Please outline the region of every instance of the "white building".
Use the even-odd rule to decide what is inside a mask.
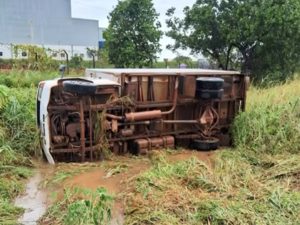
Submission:
[[[5,59],[14,58],[13,45],[23,44],[36,45],[54,50],[51,54],[53,54],[53,58],[60,60],[64,60],[67,56],[60,50],[65,50],[70,58],[77,55],[82,57],[86,60],[90,59],[86,49],[98,49],[99,41],[103,41],[102,33],[103,29],[98,27],[98,21],[85,19],[72,18],[71,13],[71,0],[0,0],[0,58]],[[26,58],[26,53],[20,53],[19,58]]]

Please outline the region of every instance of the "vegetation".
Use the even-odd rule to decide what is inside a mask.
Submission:
[[[0,224],[16,224],[15,220],[23,211],[12,204],[12,200],[23,191],[23,181],[31,175],[30,167],[32,166],[32,162],[30,161],[29,154],[35,151],[37,144],[36,138],[37,134],[35,127],[34,103],[35,91],[27,88],[22,90],[14,88],[10,89],[0,84],[0,100],[1,104],[0,111],[0,206]]]
[[[65,190],[64,198],[55,204],[49,209],[47,213],[40,222],[42,224],[50,224],[57,225],[55,224],[78,225],[93,225],[108,224],[111,218],[111,211],[113,198],[107,193],[105,189],[99,188],[95,191],[84,189],[80,189],[77,188],[73,189],[69,189]]]
[[[128,67],[135,67],[152,66],[157,57],[156,55],[160,50],[160,46],[159,41],[161,37],[162,33],[159,29],[161,26],[157,20],[158,16],[153,6],[152,0],[127,0],[123,1],[119,1],[116,7],[109,15],[109,25],[104,34],[106,41],[106,46],[108,50],[109,61],[117,67],[121,68]]]
[[[27,58],[24,60],[16,60],[14,62],[14,67],[17,69],[27,69],[44,71],[47,70],[54,69],[58,66],[58,62],[52,59],[51,54],[51,49],[47,49],[33,45],[14,45],[13,47],[15,59],[20,58],[18,57],[22,56]]]
[[[167,13],[169,17],[166,24],[169,28],[167,35],[175,40],[175,44],[168,47],[174,50],[180,48],[191,49],[192,53],[201,53],[205,56],[217,62],[220,68],[227,69],[231,68],[240,69],[245,72],[250,72],[257,82],[264,79],[281,81],[292,75],[299,66],[300,57],[299,53],[300,23],[300,2],[296,0],[279,1],[273,0],[254,1],[242,0],[217,1],[213,0],[197,0],[195,4],[191,7],[185,7],[184,12],[185,16],[182,20],[175,16],[175,8],[171,8]]]

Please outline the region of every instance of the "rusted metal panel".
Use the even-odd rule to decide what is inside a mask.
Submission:
[[[166,148],[174,148],[175,144],[175,140],[173,136],[162,136],[164,137],[150,138],[140,139],[136,139],[134,142],[134,153],[139,154],[146,154],[150,151],[155,149]]]

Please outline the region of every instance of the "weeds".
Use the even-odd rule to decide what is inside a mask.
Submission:
[[[83,225],[90,225],[94,224],[97,225],[108,224],[111,218],[111,211],[113,200],[112,196],[109,195],[105,189],[101,188],[97,189],[95,192],[90,190],[82,189],[74,188],[76,189],[67,189],[62,200],[55,204],[50,208],[45,216],[41,219],[40,224],[50,224]]]
[[[9,200],[0,198],[0,224],[5,225],[13,225],[17,224],[16,218],[22,214],[24,210],[18,207],[15,207]]]
[[[233,132],[234,141],[237,148],[244,149],[248,149],[257,153],[264,153],[277,154],[285,152],[296,153],[300,153],[300,80],[295,81],[281,86],[277,86],[269,89],[253,89],[248,93],[250,93],[247,105],[247,110],[239,115],[237,117],[234,123]]]
[[[35,122],[35,88],[22,88],[25,87],[30,87],[36,84],[33,82],[38,82],[39,76],[35,80],[25,72],[20,74],[14,71],[6,74],[0,74],[0,224],[17,224],[16,220],[23,211],[23,210],[13,205],[13,200],[17,195],[21,194],[24,188],[24,182],[31,174],[32,163],[29,156],[33,154],[38,149],[37,132]]]
[[[5,141],[14,149],[18,150],[22,154],[33,154],[38,148],[38,134],[36,126],[35,103],[35,97],[36,91],[33,89],[21,89],[11,88],[8,93],[9,97],[6,106],[0,115],[0,119],[3,125],[6,129],[6,136]]]
[[[18,70],[10,70],[12,71],[5,72],[1,72],[0,75],[0,84],[6,86],[10,88],[31,88],[35,89],[40,81],[50,79],[52,79],[59,76],[57,72],[46,72],[32,71],[26,70],[22,71]]]
[[[286,223],[295,224],[299,221],[300,201],[299,202],[300,193],[294,190],[287,178],[295,173],[299,173],[299,167],[297,164],[299,157],[292,160],[288,159],[284,162],[280,160],[267,170],[258,169],[250,165],[246,159],[240,154],[228,150],[224,150],[217,155],[214,168],[210,168],[196,158],[174,164],[161,163],[137,178],[132,185],[134,186],[134,194],[126,193],[127,211],[126,224],[282,224]],[[289,164],[295,165],[284,174],[278,174],[278,170]]]

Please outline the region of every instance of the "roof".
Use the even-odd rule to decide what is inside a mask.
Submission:
[[[219,70],[199,69],[86,69],[86,72],[95,73],[109,74],[118,75],[124,74],[141,75],[193,75],[240,75],[242,74],[238,71],[231,71]]]

